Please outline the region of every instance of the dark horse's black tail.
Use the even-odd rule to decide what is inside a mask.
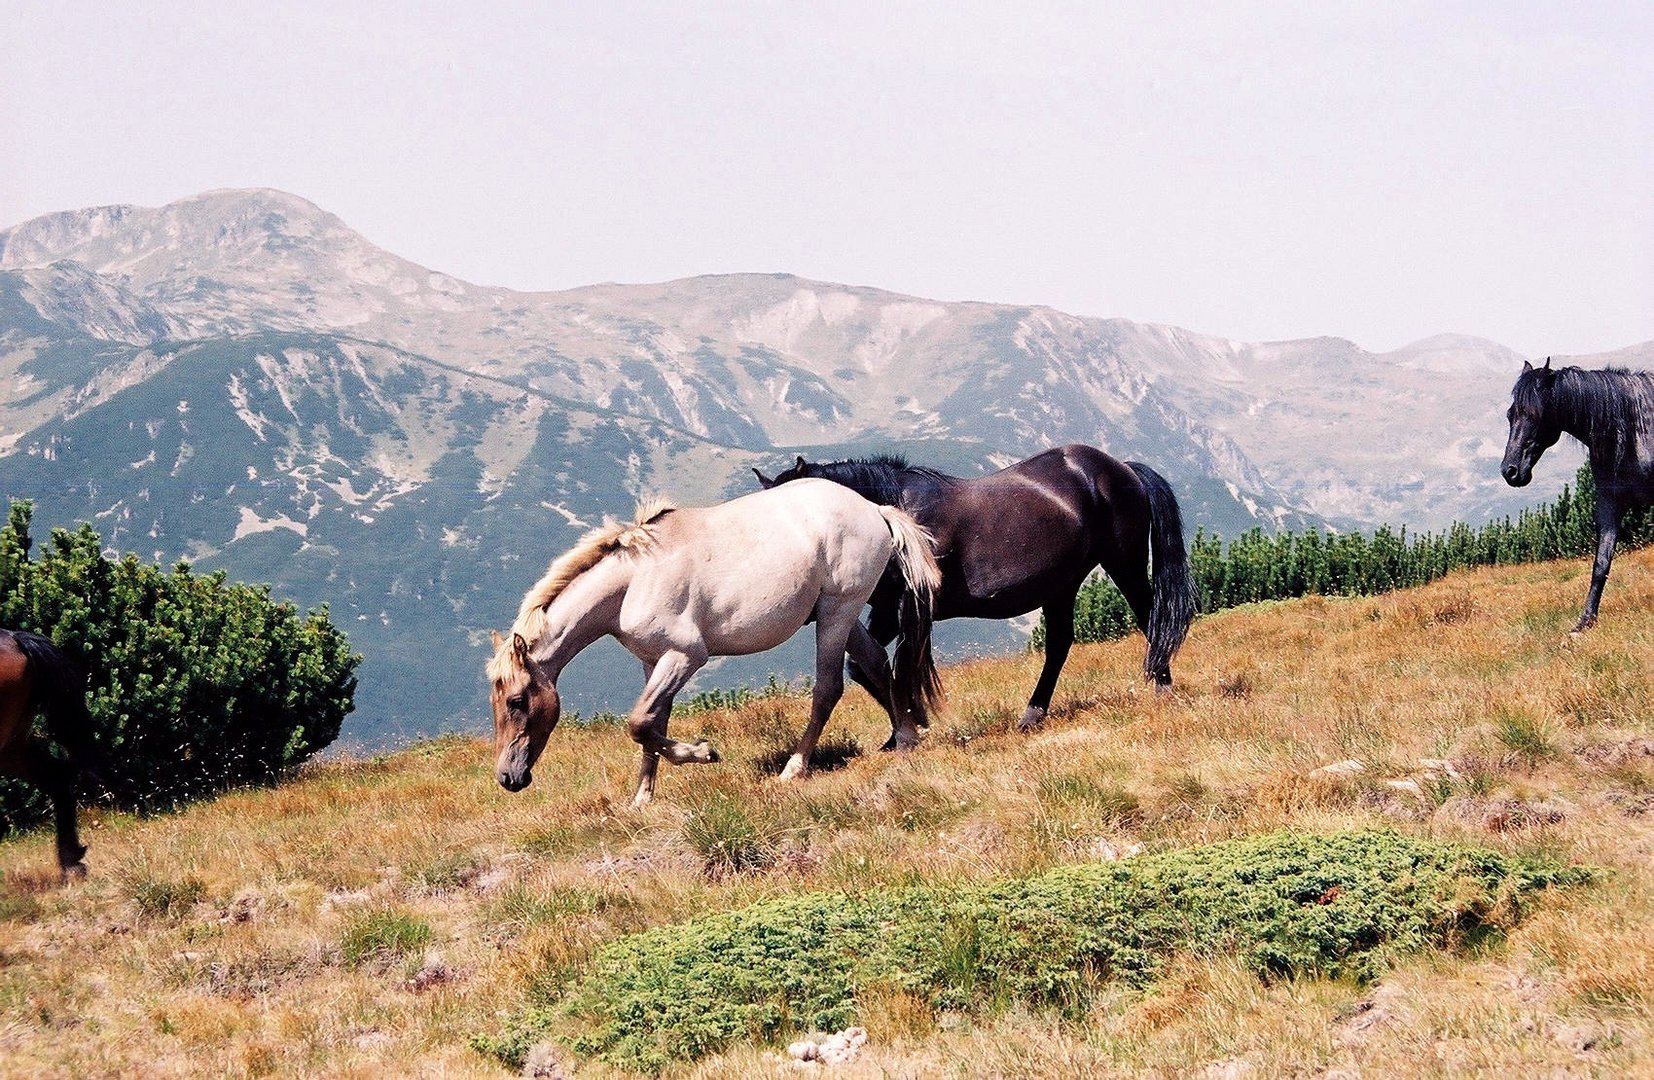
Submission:
[[[45,715],[47,733],[66,750],[74,766],[111,790],[116,790],[108,761],[93,739],[93,724],[86,702],[86,675],[82,669],[49,639],[26,631],[10,631],[18,647],[28,660],[32,684],[33,706]]]
[[[1147,625],[1141,628],[1149,641],[1144,663],[1144,675],[1160,685],[1170,685],[1170,661],[1183,642],[1197,610],[1193,579],[1184,542],[1180,510],[1175,496],[1166,480],[1148,466],[1135,462],[1126,462],[1142,483],[1148,495],[1150,514],[1151,602]]]

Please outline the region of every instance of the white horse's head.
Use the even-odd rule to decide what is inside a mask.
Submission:
[[[495,657],[489,666],[496,749],[496,776],[502,786],[513,792],[521,790],[532,782],[532,769],[560,717],[560,699],[555,684],[549,680],[537,678],[525,639],[515,632],[508,638],[494,633]]]

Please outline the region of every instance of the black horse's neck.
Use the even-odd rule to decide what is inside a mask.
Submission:
[[[1618,369],[1589,370],[1571,367],[1560,369],[1550,381],[1546,394],[1546,410],[1561,429],[1587,445],[1594,465],[1618,465],[1636,453],[1640,430],[1654,421],[1654,375]]]

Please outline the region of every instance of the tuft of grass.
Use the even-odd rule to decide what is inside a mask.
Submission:
[[[781,832],[771,823],[753,815],[744,801],[724,791],[715,789],[700,799],[683,824],[682,834],[689,847],[700,856],[709,876],[717,876],[765,869],[775,861]]]
[[[192,875],[172,879],[141,872],[132,877],[126,884],[128,894],[142,917],[175,920],[181,918],[206,897],[207,890],[204,882]]]
[[[741,1040],[773,1041],[804,1029],[838,1030],[861,1018],[858,986],[877,985],[925,1000],[931,1009],[993,1014],[1015,1005],[1082,1016],[1098,989],[1113,982],[1146,987],[1171,957],[1185,953],[1234,955],[1261,979],[1310,975],[1371,981],[1399,956],[1427,947],[1460,949],[1509,929],[1539,890],[1589,881],[1588,871],[1387,832],[1363,831],[1323,836],[1280,833],[1100,865],[1082,865],[970,887],[925,886],[783,897],[623,938],[599,951],[591,972],[562,1007],[585,1026],[573,1046],[624,1068],[652,1072],[722,1050]]]
[[[1110,824],[1124,824],[1140,819],[1142,811],[1140,800],[1133,792],[1090,773],[1059,773],[1041,777],[1037,784],[1037,791],[1043,802],[1055,805],[1081,806]]]
[[[441,855],[408,875],[409,883],[418,890],[430,894],[439,894],[464,888],[476,880],[488,867],[488,859],[477,851],[457,851]]]
[[[342,932],[339,941],[340,956],[345,965],[352,968],[390,963],[426,946],[432,939],[433,933],[429,923],[409,914],[386,907],[366,909],[353,915]]]
[[[1530,714],[1510,707],[1502,706],[1495,709],[1492,716],[1495,736],[1501,745],[1530,767],[1541,761],[1553,759],[1559,756],[1559,750],[1547,725]]]

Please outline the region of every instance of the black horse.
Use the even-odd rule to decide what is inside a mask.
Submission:
[[[1596,624],[1600,599],[1613,557],[1620,523],[1627,510],[1654,504],[1654,374],[1617,369],[1591,370],[1569,367],[1552,370],[1549,358],[1540,369],[1526,362],[1513,388],[1508,416],[1509,434],[1501,471],[1508,484],[1519,487],[1531,482],[1533,465],[1565,432],[1586,445],[1596,493],[1597,548],[1586,602],[1574,633],[1585,631]]]
[[[0,629],[0,773],[37,785],[50,799],[54,809],[57,855],[63,879],[85,874],[83,859],[86,849],[78,840],[76,816],[78,778],[84,771],[109,787],[107,764],[92,740],[92,723],[85,700],[86,677],[81,669],[47,638],[23,631]],[[45,714],[47,732],[69,752],[68,762],[56,757],[31,729],[37,711]]]
[[[943,582],[935,597],[934,618],[1011,618],[1042,608],[1046,626],[1045,663],[1019,725],[1024,731],[1042,723],[1073,640],[1076,593],[1099,564],[1120,589],[1149,641],[1143,673],[1161,689],[1171,686],[1170,661],[1185,637],[1196,608],[1178,504],[1166,480],[1144,464],[1123,463],[1090,446],[1073,444],[1050,450],[987,476],[963,480],[886,455],[826,464],[798,461],[772,480],[754,470],[765,488],[803,477],[824,477],[849,487],[872,501],[903,508],[933,534]],[[886,646],[898,635],[898,583],[888,582],[873,594],[869,630]],[[850,675],[883,702],[889,699],[886,673],[852,666]],[[918,738],[916,726],[905,714],[886,749],[911,746]],[[929,643],[902,641],[897,648],[929,648]]]

